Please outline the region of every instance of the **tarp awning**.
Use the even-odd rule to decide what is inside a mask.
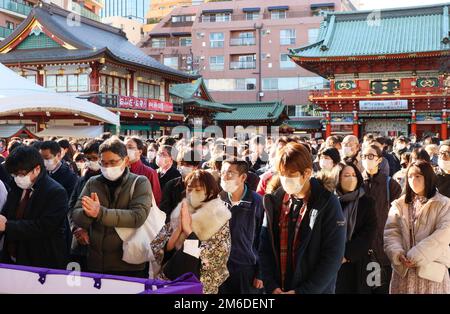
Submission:
[[[36,134],[37,136],[42,137],[51,137],[56,136],[61,137],[84,138],[92,138],[99,137],[103,132],[103,126],[51,126],[46,129]]]
[[[23,131],[29,135],[33,135],[26,127],[25,125],[21,124],[0,124],[0,138],[9,138],[16,135],[17,134],[22,131]]]
[[[19,112],[65,112],[75,114],[96,120],[116,125],[120,125],[120,118],[109,110],[86,100],[79,99],[73,96],[53,92],[26,79],[18,75],[13,71],[1,64],[0,65],[0,116],[4,116],[13,114],[17,116]]]

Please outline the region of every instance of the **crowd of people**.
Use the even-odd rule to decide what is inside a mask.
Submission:
[[[61,269],[76,261],[83,271],[124,276],[173,280],[188,272],[194,273],[203,285],[204,294],[249,294],[366,293],[372,294],[421,293],[450,293],[450,141],[428,136],[418,142],[415,135],[392,138],[367,133],[361,140],[352,135],[313,139],[290,136],[275,137],[255,135],[242,142],[237,138],[184,138],[180,135],[145,140],[138,137],[117,137],[105,132],[102,137],[81,142],[55,138],[44,141],[15,138],[0,141],[0,251],[2,263]],[[148,243],[149,259],[140,263],[130,263],[124,260],[124,241],[118,232],[119,228],[140,229],[154,209],[165,213],[164,225]]]

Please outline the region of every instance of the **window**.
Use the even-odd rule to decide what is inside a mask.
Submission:
[[[77,75],[68,75],[68,91],[71,92],[76,92],[78,89],[78,79]]]
[[[257,12],[247,12],[246,15],[246,20],[255,20],[259,19],[259,13]]]
[[[278,80],[275,78],[264,78],[262,81],[262,89],[265,90],[277,90],[278,88]]]
[[[317,40],[319,33],[319,29],[315,28],[316,29],[308,29],[308,44],[312,44],[317,42]]]
[[[189,22],[193,22],[195,19],[195,15],[191,16],[172,16],[172,23],[178,23]]]
[[[15,30],[14,29],[15,26],[13,22],[7,21],[6,22],[6,28],[11,30]]]
[[[230,13],[218,13],[216,14],[206,14],[202,15],[202,21],[205,22],[226,22],[231,20],[231,16]]]
[[[56,91],[56,75],[47,75],[46,78],[46,88],[50,89],[51,90]]]
[[[246,78],[244,79],[213,79],[205,80],[208,90],[215,91],[241,91],[256,90],[256,78]]]
[[[210,66],[210,70],[213,71],[219,71],[224,70],[224,56],[211,56],[209,60]]]
[[[160,86],[158,85],[150,84],[139,82],[138,85],[138,97],[143,98],[158,99],[158,101],[161,97],[160,92]]]
[[[178,69],[178,56],[174,56],[176,57],[164,57],[164,65],[168,66],[175,69]]]
[[[224,46],[224,33],[210,33],[210,47],[213,48],[223,48]]]
[[[282,19],[286,19],[286,11],[284,10],[275,10],[271,11],[271,19],[273,20]]]
[[[126,96],[127,95],[126,80],[127,79],[118,77],[106,75],[101,75],[100,80],[100,85],[101,83],[100,90],[104,93],[109,94],[113,94]]]
[[[180,46],[192,46],[192,38],[190,37],[181,37],[180,40]]]
[[[327,81],[320,77],[283,77],[279,78],[267,78],[263,79],[263,90],[304,90],[323,89]]]
[[[291,105],[293,106],[288,106],[288,116],[293,117],[300,117],[305,116],[305,113],[303,109],[304,106],[300,105]]]
[[[255,90],[256,88],[256,79],[250,78],[248,79],[236,79],[235,84],[235,90],[243,91],[250,90]]]
[[[296,33],[295,29],[286,29],[284,30],[280,30],[280,44],[283,45],[290,45],[295,44],[296,37]]]
[[[296,64],[289,58],[288,54],[281,54],[280,57],[280,68],[283,69],[291,69],[296,67]]]
[[[151,40],[151,44],[153,48],[162,48],[166,47],[166,38],[152,38]]]

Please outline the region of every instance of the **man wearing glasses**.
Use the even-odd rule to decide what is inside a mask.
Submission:
[[[450,140],[445,140],[440,146],[438,158],[438,164],[439,168],[437,172],[437,186],[440,194],[450,197]]]
[[[138,228],[144,224],[152,206],[152,193],[149,180],[143,176],[138,176],[130,172],[128,168],[129,160],[126,145],[117,138],[113,137],[102,144],[99,149],[100,156],[101,174],[90,179],[86,184],[78,200],[72,213],[72,219],[77,226],[90,231],[87,261],[87,270],[92,272],[134,277],[146,277],[145,270],[145,263],[139,264],[129,264],[122,260],[123,252],[123,242],[114,228]]]

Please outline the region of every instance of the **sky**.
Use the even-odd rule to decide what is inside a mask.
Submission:
[[[390,8],[403,7],[416,6],[429,5],[446,3],[450,4],[450,0],[359,0],[361,4],[360,10],[366,10],[379,9]]]

